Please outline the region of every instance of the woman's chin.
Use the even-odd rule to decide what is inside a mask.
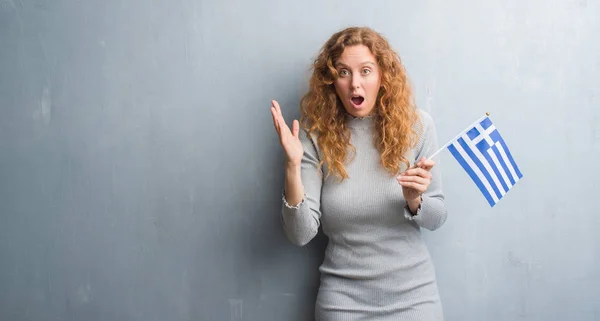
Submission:
[[[351,106],[346,106],[346,111],[351,115],[356,118],[362,118],[371,115],[371,110],[372,112],[373,108],[370,108],[363,103],[362,105],[351,104]]]

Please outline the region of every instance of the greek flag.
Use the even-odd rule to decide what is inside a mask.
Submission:
[[[523,176],[513,158],[504,140],[488,116],[485,116],[448,144],[447,148],[468,174],[483,194],[492,208]]]

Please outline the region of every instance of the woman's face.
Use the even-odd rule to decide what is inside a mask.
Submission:
[[[333,64],[339,75],[338,79],[334,83],[336,92],[347,112],[355,117],[364,117],[369,115],[373,112],[379,92],[381,81],[381,73],[376,58],[366,46],[362,45],[351,46],[346,47],[339,59]]]

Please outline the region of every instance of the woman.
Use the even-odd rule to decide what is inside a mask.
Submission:
[[[436,131],[431,116],[415,108],[405,70],[398,56],[383,37],[369,28],[348,28],[334,34],[325,44],[315,62],[308,93],[301,100],[301,123],[294,119],[291,131],[285,122],[276,100],[271,108],[274,124],[287,158],[285,187],[283,195],[282,218],[284,230],[291,242],[301,246],[306,244],[317,234],[320,224],[329,240],[321,268],[321,282],[315,308],[316,319],[321,321],[382,320],[444,320],[433,266],[428,251],[421,238],[420,228],[435,230],[445,222],[447,216],[440,181],[440,174],[428,156],[437,149]]]

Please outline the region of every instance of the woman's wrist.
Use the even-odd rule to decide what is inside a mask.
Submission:
[[[419,208],[422,202],[422,198],[423,197],[419,196],[417,198],[409,200],[407,200],[407,205],[410,211],[413,215],[416,215]]]

